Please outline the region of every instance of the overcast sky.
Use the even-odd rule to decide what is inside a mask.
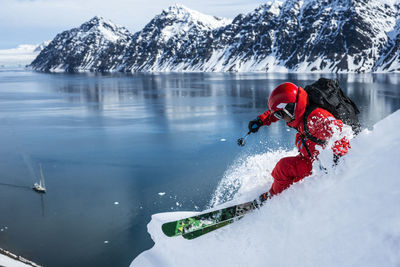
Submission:
[[[11,48],[15,47],[20,44],[34,44],[53,39],[57,33],[77,26],[90,19],[95,15],[104,17],[116,23],[126,27],[133,33],[142,29],[152,18],[163,10],[174,4],[181,4],[187,7],[201,12],[206,14],[232,18],[241,13],[246,13],[251,11],[269,0],[182,0],[178,1],[160,0],[0,0],[0,49]]]

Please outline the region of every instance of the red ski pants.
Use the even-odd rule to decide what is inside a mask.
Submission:
[[[269,192],[272,196],[280,193],[284,190],[288,188],[292,184],[301,180],[305,177],[310,175],[312,172],[312,162],[310,158],[302,156],[303,155],[298,155],[298,156],[282,158],[276,165],[272,172],[272,176],[274,179],[274,181]]]

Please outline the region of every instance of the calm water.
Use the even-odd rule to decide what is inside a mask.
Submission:
[[[239,148],[235,141],[246,133],[248,121],[264,111],[266,97],[277,84],[288,80],[302,86],[317,80],[321,75],[247,74],[183,74],[87,75],[45,74],[23,71],[0,71],[0,238],[0,247],[24,256],[46,266],[127,266],[140,253],[154,245],[145,227],[154,213],[185,210],[201,210],[207,207],[214,191],[228,166],[243,153],[260,153],[266,149],[279,147],[292,148],[294,132],[286,130],[282,122],[268,128],[264,127],[259,134],[249,137],[246,147]],[[369,127],[382,118],[400,108],[400,74],[374,75],[331,75],[339,80],[348,94],[359,106],[363,125]],[[29,189],[38,179],[40,163],[45,176],[48,191],[43,197]]]

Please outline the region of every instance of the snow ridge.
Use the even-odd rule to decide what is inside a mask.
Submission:
[[[64,32],[53,40],[54,44],[43,51],[31,65],[32,69],[43,71],[119,71],[126,72],[149,71],[231,71],[240,72],[249,71],[272,72],[400,72],[399,52],[400,48],[400,6],[396,1],[370,0],[293,0],[281,1],[276,0],[262,5],[248,14],[241,14],[231,20],[205,15],[180,5],[175,5],[164,10],[146,25],[144,29],[132,35],[121,27],[117,27],[108,21],[102,23],[110,27],[98,27],[94,29],[83,25],[79,28]],[[81,40],[77,36],[93,36],[95,30],[97,38]]]

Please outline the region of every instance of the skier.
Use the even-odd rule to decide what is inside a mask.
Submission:
[[[290,187],[290,185],[312,174],[312,163],[316,160],[319,153],[318,148],[325,147],[327,142],[332,136],[335,131],[341,132],[343,124],[341,120],[337,119],[328,111],[320,107],[311,108],[311,112],[306,108],[310,105],[307,92],[303,88],[299,87],[292,83],[287,82],[278,86],[273,90],[268,99],[268,110],[253,120],[249,122],[248,128],[250,133],[256,133],[261,126],[270,125],[278,120],[283,119],[289,127],[295,128],[298,132],[295,139],[295,143],[299,151],[299,155],[292,157],[284,157],[277,163],[271,174],[274,180],[270,190],[260,196],[261,203],[262,202]],[[336,159],[346,154],[350,148],[350,144],[347,138],[343,138],[334,142],[332,149]]]

